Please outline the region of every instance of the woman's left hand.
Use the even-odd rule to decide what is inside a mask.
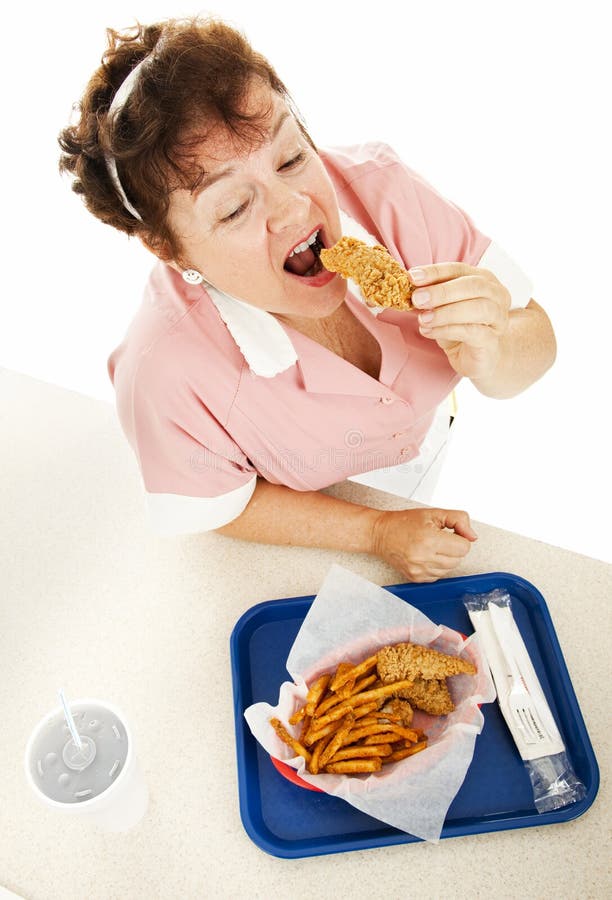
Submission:
[[[418,288],[412,295],[412,302],[419,311],[419,331],[422,336],[436,341],[445,352],[452,367],[458,374],[470,378],[486,378],[494,373],[501,357],[501,341],[509,326],[510,294],[493,273],[485,269],[456,262],[420,266],[409,270],[410,278]]]

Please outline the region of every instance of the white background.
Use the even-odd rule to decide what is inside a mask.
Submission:
[[[500,243],[533,279],[535,297],[551,315],[558,339],[558,362],[543,380],[518,398],[498,402],[480,396],[468,383],[459,390],[460,409],[451,450],[433,503],[466,509],[476,518],[599,558],[612,559],[608,433],[610,402],[610,162],[612,150],[609,139],[611,80],[609,40],[604,3],[524,2],[361,2],[223,2],[208,8],[183,3],[110,0],[92,5],[59,1],[37,10],[13,4],[3,14],[3,48],[1,58],[4,283],[0,365],[114,403],[105,363],[135,312],[152,259],[139,245],[92,219],[57,172],[57,136],[104,50],[106,26],[117,28],[174,16],[212,12],[244,31],[255,47],[270,59],[294,97],[316,142],[323,146],[374,140],[388,141],[410,165],[471,216],[479,228]]]

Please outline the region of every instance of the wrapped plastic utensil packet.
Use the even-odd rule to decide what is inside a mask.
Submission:
[[[496,686],[500,708],[528,773],[532,785],[535,806],[539,814],[555,810],[582,799],[586,793],[585,785],[576,777],[564,744],[512,612],[510,595],[505,591],[497,589],[483,594],[469,594],[464,597],[464,603],[473,626],[479,637]]]
[[[335,564],[326,577],[296,637],[286,664],[294,683],[288,681],[281,684],[277,706],[259,701],[246,709],[244,715],[252,733],[269,754],[291,765],[302,779],[328,793],[341,798],[363,812],[394,827],[428,841],[437,842],[449,807],[463,782],[473,756],[475,741],[485,722],[478,705],[495,700],[494,686],[476,635],[466,640],[458,632],[434,623],[422,613],[390,592]],[[433,717],[415,710],[414,726],[427,732],[428,744],[426,749],[403,760],[384,766],[381,771],[365,775],[310,774],[302,757],[295,757],[292,750],[278,738],[269,720],[277,716],[297,738],[300,730],[287,725],[290,716],[305,703],[308,685],[321,674],[333,670],[342,661],[360,662],[385,645],[403,641],[427,645],[442,652],[469,658],[477,668],[477,675],[460,674],[447,679],[455,710],[447,716]]]

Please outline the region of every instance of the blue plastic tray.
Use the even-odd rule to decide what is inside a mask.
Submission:
[[[556,811],[539,815],[534,806],[531,784],[496,702],[482,707],[486,723],[476,742],[474,757],[463,784],[450,807],[441,833],[442,838],[568,821],[582,815],[594,801],[599,785],[598,767],[545,601],[537,589],[523,578],[505,572],[447,579],[431,584],[400,584],[387,587],[389,591],[423,611],[431,620],[470,635],[473,630],[462,600],[464,595],[503,588],[511,595],[514,615],[558,725],[577,776],[586,785],[585,799]],[[366,815],[336,797],[307,790],[288,781],[274,768],[268,755],[251,735],[242,712],[255,701],[277,702],[280,684],[289,678],[285,665],[290,649],[314,597],[308,596],[267,601],[251,608],[236,622],[230,642],[233,685],[240,811],[245,830],[259,847],[276,857],[295,858],[412,842],[419,839]]]

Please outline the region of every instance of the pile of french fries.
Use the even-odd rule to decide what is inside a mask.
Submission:
[[[421,730],[403,727],[398,716],[380,709],[381,705],[413,683],[407,680],[382,685],[375,672],[377,659],[375,655],[358,664],[340,663],[335,672],[322,674],[309,688],[305,704],[290,717],[289,724],[293,726],[302,725],[299,739],[294,738],[278,718],[271,718],[270,722],[280,739],[306,760],[308,771],[314,775],[324,772],[338,774],[356,774],[377,772],[386,764],[396,762],[425,749],[428,740]]]

